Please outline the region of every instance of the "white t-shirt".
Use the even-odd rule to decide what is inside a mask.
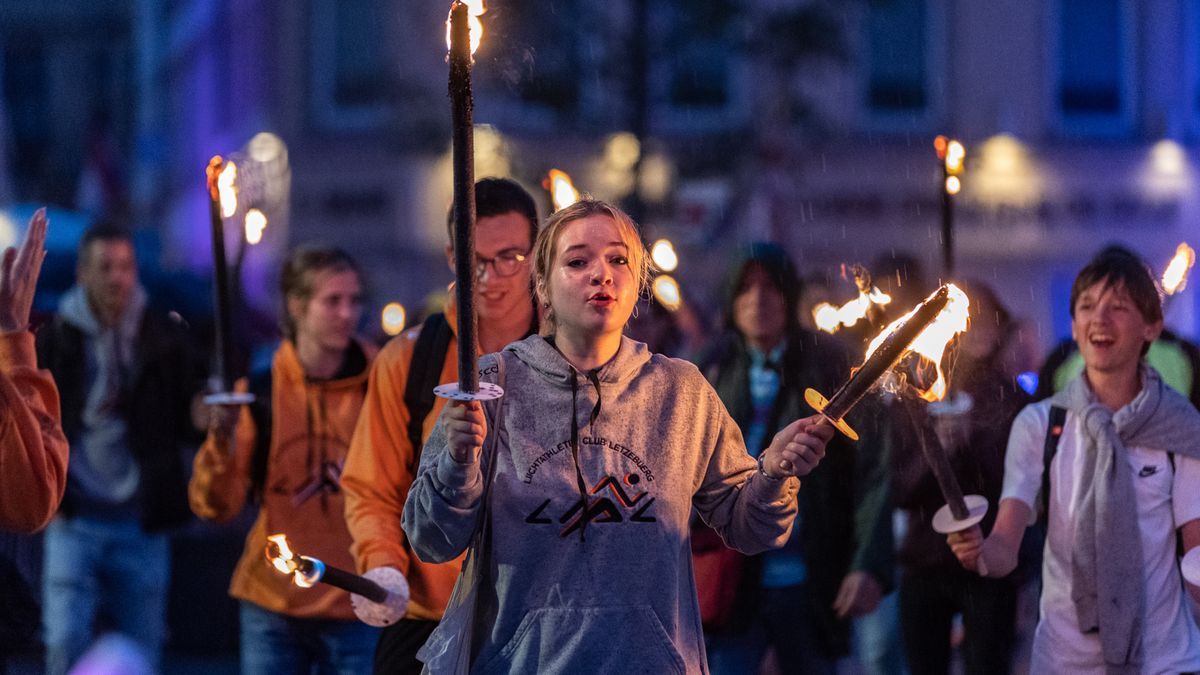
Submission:
[[[1179,526],[1200,517],[1200,461],[1176,455],[1174,469],[1166,451],[1133,447],[1128,456],[1135,482],[1138,524],[1142,536],[1147,612],[1143,637],[1144,674],[1200,671],[1200,632],[1190,612],[1176,556],[1176,531]],[[1035,632],[1031,673],[1104,673],[1104,662],[1099,635],[1080,632],[1071,595],[1073,530],[1086,434],[1076,416],[1069,411],[1051,468],[1048,534],[1044,549],[1043,588],[1040,603],[1040,619]],[[1043,453],[1051,404],[1049,400],[1027,406],[1014,421],[1007,449],[1004,484],[1001,499],[1017,499],[1037,512],[1044,458]]]

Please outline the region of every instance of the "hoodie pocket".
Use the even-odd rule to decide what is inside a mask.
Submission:
[[[646,605],[607,607],[552,607],[535,609],[526,614],[510,639],[480,672],[485,673],[566,673],[595,672],[654,673],[685,673],[684,662],[652,608]]]

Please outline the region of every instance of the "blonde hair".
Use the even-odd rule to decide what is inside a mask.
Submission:
[[[641,237],[640,229],[631,217],[613,204],[588,197],[584,198],[556,212],[548,218],[538,236],[533,249],[533,262],[535,278],[535,291],[539,302],[544,309],[549,307],[549,276],[560,234],[567,225],[573,222],[597,215],[611,218],[617,227],[623,242],[627,248],[627,257],[639,298],[646,294],[650,281],[650,255]],[[541,324],[541,335],[553,335],[556,330],[556,322],[552,312],[544,312]]]

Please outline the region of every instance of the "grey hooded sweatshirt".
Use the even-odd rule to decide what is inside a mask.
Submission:
[[[440,419],[423,449],[419,470],[403,511],[402,525],[418,557],[431,563],[453,559],[467,548],[480,522],[481,497],[488,499],[491,541],[474,640],[473,673],[705,673],[707,668],[689,544],[689,518],[692,508],[732,546],[748,555],[785,544],[796,512],[796,479],[776,480],[762,475],[745,449],[742,435],[709,384],[693,364],[648,352],[645,345],[624,337],[615,358],[590,374],[576,371],[544,337],[531,336],[481,360],[480,381],[497,381],[497,359],[504,360],[506,398],[485,404],[489,436],[482,461],[460,465],[449,456],[444,418]],[[489,496],[483,496],[484,476],[492,447],[496,464]]]

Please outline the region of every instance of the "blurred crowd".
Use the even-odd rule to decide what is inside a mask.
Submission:
[[[39,212],[22,247],[6,252],[0,286],[0,506],[0,663],[44,663],[45,672],[170,672],[163,648],[186,644],[203,651],[237,650],[241,672],[420,672],[418,652],[461,602],[462,548],[433,562],[410,512],[414,500],[469,487],[437,464],[445,442],[454,458],[453,415],[432,387],[457,380],[460,309],[452,297],[419,317],[407,331],[382,343],[362,336],[365,277],[355,260],[337,247],[301,245],[291,251],[279,274],[278,338],[229,356],[239,374],[232,393],[253,394],[252,403],[213,400],[210,346],[178,312],[163,311],[143,287],[130,233],[108,224],[93,226],[80,240],[75,282],[52,315],[31,328],[30,315],[47,222]],[[1086,328],[1044,356],[1031,331],[986,283],[965,275],[953,281],[969,298],[970,328],[953,340],[940,364],[909,354],[845,420],[859,439],[838,432],[824,443],[821,461],[788,492],[790,530],[765,552],[735,551],[714,506],[698,496],[678,543],[689,548],[682,616],[663,618],[683,672],[706,667],[714,673],[1009,673],[1046,670],[1048,661],[1033,645],[1039,620],[1055,614],[1044,566],[1057,564],[1054,521],[1030,503],[1010,555],[988,534],[1008,527],[1002,503],[1029,501],[1012,487],[1014,422],[1031,403],[1065,393],[1122,341],[1122,328]],[[623,333],[651,353],[689,361],[707,381],[753,462],[722,470],[743,480],[795,480],[763,463],[793,421],[813,416],[806,389],[832,396],[862,363],[869,341],[939,288],[916,258],[892,252],[853,271],[809,269],[779,244],[758,242],[731,253],[719,312],[662,300],[643,290]],[[557,255],[529,194],[510,180],[478,182],[473,301],[481,356],[583,320],[562,310],[563,280],[534,263]],[[570,407],[544,409],[546,419],[571,418],[571,440],[528,468],[527,483],[545,463],[575,459],[566,484],[584,507],[580,516],[545,506],[519,518],[564,526],[564,538],[590,539],[614,520],[647,519],[637,470],[606,485],[579,469],[602,438],[593,426],[622,396],[610,397],[602,363],[590,371],[572,360]],[[346,591],[324,584],[302,589],[263,558],[268,535],[286,533],[295,550],[387,585],[400,574],[409,600],[403,615],[372,626],[361,620]],[[1167,330],[1146,337],[1145,361],[1167,387],[1200,404],[1200,350]],[[950,539],[932,523],[947,501],[941,460],[964,493],[986,498],[987,512]],[[1101,289],[1132,289],[1144,264],[1131,251],[1099,250]],[[1142,617],[1140,631],[1197,637],[1187,595],[1169,596],[1189,609],[1187,619]],[[862,300],[863,310],[851,325],[817,327],[818,306]],[[1143,638],[1122,672],[1159,672],[1153,637]],[[702,652],[694,663],[677,636],[694,604]],[[491,543],[504,568],[547,564]],[[1035,457],[1058,441],[1044,421],[1028,437]],[[513,443],[550,425],[539,416],[501,435]],[[1170,541],[1195,514],[1177,496]],[[1098,629],[1106,662],[1114,624],[1099,609]],[[1138,312],[1150,324],[1161,322],[1134,297],[1111,311]],[[1178,648],[1173,664],[1194,664],[1200,643]],[[1061,495],[1036,475],[1032,502]],[[935,366],[943,370],[949,388],[930,403]],[[445,280],[430,283],[434,293],[454,278],[452,237]],[[491,623],[475,634],[502,630],[503,601]],[[1189,471],[1191,456],[1181,452],[1171,475]],[[633,446],[626,454],[651,458],[657,448]],[[632,551],[653,565],[661,550]],[[623,233],[623,213],[602,211]],[[555,671],[547,651],[535,663]],[[621,301],[601,294],[590,305]],[[1191,549],[1186,531],[1177,553]],[[1153,586],[1137,602],[1154,602]]]

